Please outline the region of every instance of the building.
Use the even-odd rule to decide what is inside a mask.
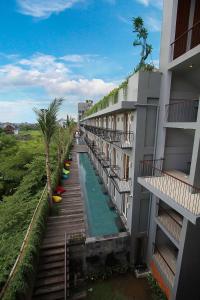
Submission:
[[[78,124],[79,122],[82,118],[86,110],[87,110],[92,107],[93,103],[93,101],[91,100],[85,100],[87,101],[78,103]]]
[[[139,72],[130,77],[127,85],[118,91],[116,100],[110,99],[109,106],[81,120],[81,129],[88,145],[92,159],[103,180],[106,187],[131,237],[130,253],[132,262],[136,265],[146,263],[169,300],[200,300],[199,272],[200,266],[200,155],[200,113],[199,106],[200,84],[200,0],[164,0],[164,13],[163,20],[159,72]]]
[[[162,74],[161,81],[157,141],[155,145],[155,153],[153,161],[145,158],[141,164],[141,174],[138,181],[144,190],[143,194],[149,192],[149,202],[151,206],[149,222],[147,253],[147,262],[154,276],[168,296],[168,299],[186,300],[191,299],[195,300],[200,299],[199,271],[200,267],[200,224],[199,220],[200,212],[200,117],[199,105],[200,85],[200,0],[165,0],[160,57],[160,70]]]
[[[118,211],[122,221],[128,231],[132,237],[131,255],[136,264],[142,264],[145,260],[145,248],[147,240],[147,230],[148,222],[149,201],[145,195],[143,197],[140,190],[140,186],[137,182],[140,160],[153,158],[154,152],[155,127],[158,114],[158,107],[160,88],[160,80],[161,76],[160,72],[141,72],[135,74],[128,79],[127,85],[119,89],[117,93],[108,99],[109,106],[87,117],[80,121],[80,127],[82,132],[89,147],[89,152],[95,166],[104,182],[106,188],[111,197],[112,201]]]
[[[17,135],[19,130],[18,129],[17,127],[9,123],[7,123],[3,125],[3,129],[6,134],[12,134],[15,135],[13,134]]]

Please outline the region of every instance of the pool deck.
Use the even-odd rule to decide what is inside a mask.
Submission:
[[[72,151],[72,160],[70,170],[70,178],[61,182],[66,191],[63,195],[61,204],[56,204],[60,208],[57,216],[49,216],[46,225],[46,231],[41,249],[39,264],[35,285],[34,293],[32,299],[44,300],[47,299],[64,299],[65,287],[65,279],[64,275],[65,271],[64,265],[66,255],[67,261],[66,271],[67,275],[67,295],[69,295],[69,266],[70,254],[69,250],[70,244],[84,244],[86,231],[85,225],[84,204],[80,184],[77,157],[77,153],[81,150],[79,145],[75,144]],[[67,239],[67,253],[65,253],[65,232]]]

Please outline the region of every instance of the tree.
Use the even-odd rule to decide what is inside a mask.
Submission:
[[[134,47],[141,46],[142,50],[141,51],[140,57],[141,56],[139,64],[136,66],[135,71],[136,72],[141,69],[146,70],[151,70],[155,67],[151,64],[147,64],[146,61],[146,60],[151,53],[152,53],[152,49],[153,49],[151,44],[147,43],[148,34],[148,30],[144,27],[144,23],[142,18],[140,17],[135,17],[137,18],[133,18],[133,33],[136,33],[137,38],[134,40],[133,45]]]
[[[50,208],[53,204],[52,199],[52,190],[51,177],[50,156],[50,145],[52,138],[56,131],[57,127],[57,115],[60,107],[63,101],[63,98],[55,98],[52,102],[47,109],[38,109],[34,108],[34,112],[36,113],[38,123],[43,135],[45,150],[46,173],[47,179],[47,185],[49,200]]]

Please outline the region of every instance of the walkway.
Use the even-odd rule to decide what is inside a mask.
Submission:
[[[58,204],[59,208],[59,216],[49,216],[47,221],[46,232],[41,249],[39,265],[34,292],[33,299],[44,300],[65,299],[65,260],[66,262],[66,270],[67,278],[66,276],[67,296],[69,296],[69,284],[70,280],[69,275],[69,267],[70,253],[69,248],[71,243],[84,243],[85,231],[84,210],[84,206],[80,187],[77,157],[77,145],[75,145],[72,152],[72,161],[70,171],[70,179],[62,181],[62,186],[67,190],[63,195],[62,203]],[[67,250],[65,254],[65,232],[67,237]]]

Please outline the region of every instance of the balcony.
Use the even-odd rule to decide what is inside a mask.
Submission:
[[[166,203],[173,207],[174,209],[178,211],[181,209],[181,214],[187,217],[191,222],[196,223],[196,218],[199,217],[200,211],[200,189],[188,183],[188,179],[186,175],[182,172],[176,170],[166,171],[168,172],[162,170],[162,166],[163,160],[151,161],[153,160],[146,160],[142,161],[140,167],[141,177],[138,178],[138,182],[148,190]]]
[[[200,44],[200,21],[199,21],[186,31],[184,32],[170,45],[171,49],[171,61],[179,57],[195,47]]]
[[[115,165],[111,165],[110,168],[109,172],[109,176],[112,180],[116,188],[119,193],[129,193],[131,190],[131,180],[129,179],[121,178],[121,174],[120,167]]]
[[[161,205],[159,205],[159,207],[157,219],[159,222],[167,231],[176,241],[178,244],[180,240],[180,236],[182,227],[182,223],[183,221],[181,217],[177,212],[172,209],[164,207]]]
[[[196,122],[197,120],[198,108],[199,104],[199,100],[179,100],[179,101],[168,104],[165,108],[166,116],[166,121],[169,122]]]
[[[173,287],[175,275],[176,267],[176,261],[177,259],[175,253],[166,245],[159,246],[155,244],[154,245],[154,251],[153,258],[156,263],[159,267],[159,268],[165,276],[171,286],[172,287]]]
[[[123,149],[131,149],[133,146],[133,141],[134,137],[133,132],[127,131],[129,132],[125,132],[120,130],[107,129],[93,126],[85,125],[84,124],[84,128],[88,131],[100,137],[106,141],[115,145]]]

